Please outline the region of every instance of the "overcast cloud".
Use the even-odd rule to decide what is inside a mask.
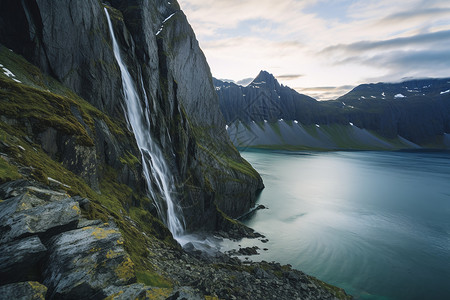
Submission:
[[[337,97],[343,90],[342,86],[351,86],[372,81],[397,81],[405,77],[450,77],[450,1],[445,0],[279,0],[179,0],[180,4],[192,25],[210,65],[213,75],[218,78],[229,78],[237,81],[243,78],[254,77],[263,69],[272,73],[283,83],[299,90],[310,92],[321,99]],[[330,87],[333,89],[321,90],[315,87]]]

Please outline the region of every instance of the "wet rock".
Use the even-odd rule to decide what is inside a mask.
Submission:
[[[9,284],[0,286],[0,297],[3,299],[26,300],[38,300],[45,299],[47,291],[47,287],[37,282],[33,281],[23,282]]]
[[[29,280],[40,280],[39,269],[39,264],[44,257],[47,250],[36,235],[32,237],[27,238],[0,245],[0,282],[4,284],[7,283]]]
[[[83,228],[62,233],[51,239],[48,246],[49,254],[44,267],[44,283],[49,289],[49,298],[66,298],[79,299],[91,297],[95,295],[94,299],[106,297],[105,289],[109,286],[121,286],[129,284],[135,281],[134,268],[133,263],[123,248],[123,239],[116,226],[106,223],[100,226]]]
[[[255,255],[260,254],[256,251],[260,249],[256,246],[251,247],[241,248],[238,251],[239,254],[244,255]]]

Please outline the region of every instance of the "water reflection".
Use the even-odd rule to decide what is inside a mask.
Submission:
[[[448,281],[450,277],[450,191],[450,155],[443,153],[342,152],[314,153],[302,153],[258,151],[242,153],[262,175],[266,186],[259,201],[270,209],[257,211],[246,223],[269,238],[269,243],[259,246],[269,248],[253,259],[270,261],[275,260],[290,264],[324,280],[345,288],[349,292],[361,299],[444,299],[450,292]],[[244,247],[253,245],[254,241],[243,240],[239,243]]]

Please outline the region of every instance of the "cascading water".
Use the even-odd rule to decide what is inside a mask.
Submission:
[[[172,195],[174,194],[175,188],[174,180],[170,173],[169,169],[161,151],[158,146],[153,140],[150,133],[150,123],[147,109],[143,109],[133,80],[126,66],[122,60],[119,47],[117,43],[109,14],[105,7],[106,14],[113,46],[113,51],[121,72],[125,103],[125,116],[134,134],[136,141],[141,153],[143,170],[149,192],[151,196],[154,200],[161,218],[173,235],[175,239],[180,240],[184,233],[184,221],[180,207],[176,203]],[[166,202],[162,203],[158,200],[161,196]],[[156,186],[157,191],[154,190],[152,183]],[[144,102],[148,103],[147,98]],[[145,90],[143,92],[145,96]]]

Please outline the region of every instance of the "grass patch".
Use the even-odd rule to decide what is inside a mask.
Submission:
[[[163,288],[171,288],[173,285],[170,281],[154,272],[142,271],[136,271],[136,275],[138,282],[142,283],[146,285],[158,287]]]
[[[0,184],[10,181],[20,179],[22,176],[19,174],[18,169],[16,166],[12,165],[5,160],[4,158],[0,157]]]
[[[0,74],[0,114],[6,115],[10,117],[33,117],[43,126],[49,125],[68,133],[69,134],[75,133],[75,135],[79,134],[83,139],[90,139],[82,122],[87,125],[92,131],[94,128],[94,118],[103,120],[107,125],[112,133],[116,135],[123,135],[125,134],[121,127],[124,124],[117,124],[111,121],[109,117],[53,78],[45,75],[38,68],[27,61],[21,56],[9,51],[5,46],[0,46],[0,63],[5,67],[10,70],[21,83],[16,82],[1,71]],[[78,110],[83,120],[76,119],[71,110],[74,108]]]

